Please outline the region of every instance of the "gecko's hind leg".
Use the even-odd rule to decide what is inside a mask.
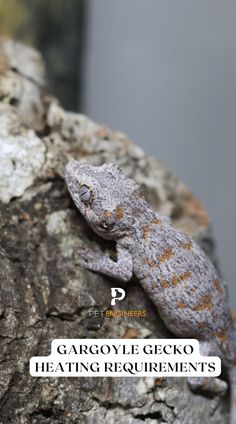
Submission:
[[[209,394],[213,396],[212,403],[212,414],[214,413],[218,406],[220,399],[226,392],[228,388],[228,384],[224,381],[218,378],[214,377],[188,377],[188,383],[191,389],[195,392],[204,392]],[[200,351],[201,355],[205,356],[212,355],[217,355],[217,353],[213,351],[211,342],[200,342]]]

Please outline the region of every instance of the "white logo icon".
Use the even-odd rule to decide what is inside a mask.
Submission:
[[[115,305],[117,300],[120,301],[124,299],[126,294],[124,289],[120,288],[111,288],[111,297],[112,295],[111,305],[113,306]],[[118,296],[116,295],[120,294],[120,296]]]

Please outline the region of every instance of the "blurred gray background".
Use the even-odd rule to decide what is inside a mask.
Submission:
[[[161,160],[177,175],[181,178],[204,203],[212,218],[222,273],[229,285],[231,306],[236,307],[236,283],[235,279],[236,241],[235,209],[236,205],[235,180],[236,126],[236,1],[230,0],[90,0],[87,18],[87,40],[83,95],[84,103],[83,110],[95,120],[126,132],[136,143]]]

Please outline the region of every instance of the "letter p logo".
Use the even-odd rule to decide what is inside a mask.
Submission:
[[[112,296],[111,305],[113,306],[115,305],[117,300],[121,301],[122,300],[125,298],[125,294],[126,294],[124,289],[120,288],[111,288],[111,298]],[[117,295],[120,294],[120,296]]]

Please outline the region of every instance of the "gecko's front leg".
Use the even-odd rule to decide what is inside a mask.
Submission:
[[[86,247],[79,250],[79,259],[80,265],[89,270],[101,273],[105,275],[116,279],[123,282],[127,282],[131,279],[133,272],[133,265],[132,258],[130,254],[127,249],[126,249],[117,242],[117,261],[113,261],[109,256],[109,255],[103,252],[99,249],[94,250]]]

